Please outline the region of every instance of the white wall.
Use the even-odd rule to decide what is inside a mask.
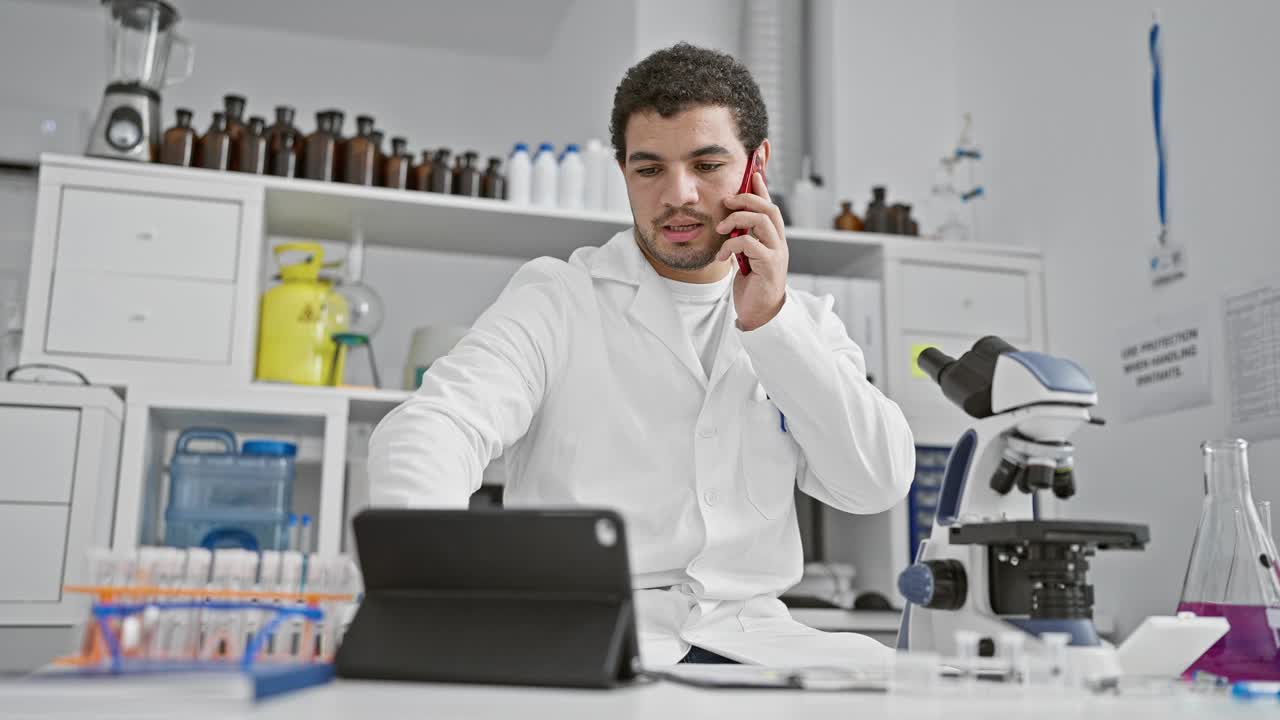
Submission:
[[[1153,4],[1092,0],[1074,3],[962,1],[955,12],[959,109],[972,110],[987,153],[986,170],[990,193],[981,224],[997,242],[1039,245],[1045,252],[1048,324],[1052,351],[1077,359],[1099,381],[1100,414],[1115,421],[1118,341],[1109,341],[1121,328],[1193,305],[1211,304],[1216,336],[1221,292],[1263,276],[1280,277],[1273,204],[1280,187],[1280,146],[1273,126],[1280,109],[1280,88],[1273,77],[1280,53],[1272,35],[1280,20],[1280,5],[1264,0],[1233,0],[1208,6],[1193,0],[1170,0],[1160,5],[1166,56],[1165,120],[1169,139],[1169,209],[1173,232],[1190,246],[1190,277],[1173,287],[1153,291],[1146,276],[1145,255],[1157,232],[1147,36]],[[1099,610],[1117,615],[1122,632],[1132,629],[1143,615],[1172,612],[1178,599],[1202,500],[1200,441],[1226,433],[1225,352],[1215,337],[1212,343],[1214,402],[1207,407],[1080,431],[1078,438],[1078,497],[1065,506],[1070,516],[1150,523],[1153,543],[1143,554],[1105,553],[1093,563]],[[1251,453],[1255,497],[1280,501],[1280,441],[1254,443]]]
[[[637,0],[634,13],[635,50],[633,59],[637,61],[655,51],[682,41],[738,56],[741,48],[741,34],[744,0]]]
[[[605,131],[614,79],[632,61],[632,39],[624,34],[624,41],[600,29],[618,25],[631,11],[631,0],[578,0],[569,10],[545,58],[490,57],[428,47],[416,47],[186,20],[180,29],[196,46],[196,71],[188,81],[164,90],[164,125],[172,124],[172,109],[181,105],[194,109],[201,129],[208,125],[211,111],[220,107],[223,93],[237,92],[248,96],[248,112],[269,117],[276,103],[297,106],[301,130],[312,130],[315,110],[334,106],[346,110],[348,131],[357,113],[371,113],[388,136],[404,134],[415,149],[442,146],[505,155],[515,140],[573,142]],[[70,6],[0,0],[0,56],[7,70],[0,78],[0,92],[7,96],[41,96],[48,101],[82,106],[95,111],[106,81],[104,15],[94,3]],[[433,23],[425,9],[407,17],[385,18],[384,22]],[[352,6],[353,22],[361,11]]]
[[[810,96],[817,111],[811,122],[815,170],[824,177],[836,200],[853,200],[855,213],[862,216],[874,185],[887,185],[890,202],[911,203],[923,231],[928,225],[926,202],[938,160],[953,150],[961,125],[955,65],[957,12],[956,0],[813,0],[809,37],[814,48],[829,49],[829,65],[823,66],[821,56],[815,58]],[[838,204],[829,209],[832,219],[838,213]]]
[[[335,106],[346,110],[349,133],[357,113],[371,113],[388,135],[407,135],[414,151],[441,146],[505,156],[514,141],[565,143],[606,136],[615,83],[634,59],[635,40],[629,32],[634,0],[577,0],[570,4],[543,57],[482,56],[458,51],[197,21],[183,20],[180,31],[196,45],[196,71],[188,81],[164,90],[164,125],[171,124],[175,106],[195,108],[202,131],[227,91],[247,95],[249,113],[272,117],[275,104],[291,104],[299,110],[297,124],[305,133],[314,128],[314,110]],[[57,4],[0,0],[0,97],[96,112],[106,80],[104,14],[95,3]],[[366,280],[385,296],[389,309],[387,322],[376,340],[384,383],[397,388],[411,329],[431,322],[470,322],[494,299],[519,262],[372,249],[369,254]],[[34,176],[0,177],[0,269],[17,268],[25,277],[34,217]],[[428,3],[386,22],[429,24],[436,20]],[[362,18],[362,9],[351,6],[352,19]],[[8,279],[0,274],[0,300]]]

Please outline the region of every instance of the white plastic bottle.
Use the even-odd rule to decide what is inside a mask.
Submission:
[[[793,193],[791,197],[791,214],[792,224],[797,227],[810,228],[819,227],[817,203],[817,189],[811,178],[811,159],[806,155],[802,161],[800,177],[796,180]]]
[[[616,160],[614,151],[610,150],[609,160],[606,164],[606,209],[610,212],[624,214],[630,214],[629,197],[627,193],[625,175]]]
[[[586,144],[583,155],[584,171],[584,208],[589,211],[604,211],[606,207],[606,197],[608,164],[612,161],[610,156],[599,139],[589,139]]]
[[[548,207],[553,208],[557,206],[557,172],[558,168],[552,144],[542,142],[533,160],[532,189],[532,205],[540,207]]]
[[[559,161],[557,198],[558,206],[563,209],[579,210],[583,209],[585,200],[584,192],[585,170],[583,159],[576,144],[571,143],[566,145],[565,149]]]
[[[527,205],[531,204],[532,174],[532,161],[529,154],[528,147],[524,142],[515,143],[513,151],[508,162],[507,185],[507,197],[510,202],[521,205]]]

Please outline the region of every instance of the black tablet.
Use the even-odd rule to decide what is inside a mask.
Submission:
[[[634,677],[639,665],[630,574],[623,522],[614,511],[583,509],[426,510],[372,509],[358,513],[353,522],[356,548],[365,588],[364,597],[335,658],[338,675],[351,678],[609,688]]]

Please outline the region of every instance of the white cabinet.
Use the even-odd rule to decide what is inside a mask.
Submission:
[[[233,201],[197,199],[179,196],[75,187],[68,187],[63,190],[58,235],[57,264],[59,268],[79,268],[101,272],[199,278],[230,283],[235,281],[240,230],[240,204]]]
[[[901,308],[902,326],[905,331],[926,331],[949,335],[970,333],[981,327],[983,332],[1008,338],[1025,339],[1031,337],[1028,319],[1029,283],[1026,270],[978,269],[965,265],[948,265],[901,259],[897,264],[901,282]]]
[[[75,469],[77,435],[80,419],[80,410],[68,408],[33,407],[0,405],[0,455],[4,463],[4,472],[0,474],[0,503],[38,503],[65,504],[70,503]],[[0,543],[0,548],[13,547]]]
[[[187,173],[186,178],[151,172],[152,166],[97,161],[42,162],[21,362],[55,364],[78,370],[96,384],[165,386],[242,387],[252,379],[257,328],[259,282],[263,237],[263,187],[220,173]]]
[[[9,549],[0,555],[0,576],[6,579],[0,590],[0,604],[52,606],[59,602],[62,592],[64,561],[80,562],[80,558],[68,558],[66,537],[69,509],[67,504],[50,505],[5,503],[0,501],[0,546]]]
[[[858,263],[856,273],[882,278],[885,358],[886,368],[881,389],[902,408],[918,446],[951,447],[973,421],[945,397],[936,383],[917,368],[915,359],[921,349],[931,346],[957,358],[984,335],[997,335],[1021,349],[1044,350],[1046,341],[1041,260],[1035,251],[1013,248],[997,251],[981,246],[908,243],[886,245],[882,254]],[[909,502],[904,501],[890,511],[871,516],[835,516],[828,521],[828,542],[833,558],[852,562],[859,572],[855,584],[861,589],[873,589],[891,598],[897,597],[896,578],[911,560]]]
[[[906,413],[919,445],[951,446],[972,420],[945,398],[935,382],[918,369],[914,361],[922,348],[934,346],[955,357],[964,352],[983,336],[997,335],[1020,349],[1046,350],[1041,260],[1030,252],[987,253],[966,251],[964,246],[940,246],[927,252],[920,248],[899,249],[886,253],[883,269],[885,278],[888,391]]]
[[[67,355],[61,362],[75,366],[85,357],[120,358],[121,373],[132,374],[128,367],[137,361],[188,362],[227,367],[231,361],[233,323],[236,319],[233,284],[168,278],[102,274],[85,271],[59,269],[54,280],[45,348],[48,353]]]
[[[87,608],[86,598],[63,593],[63,585],[81,582],[87,548],[108,545],[111,534],[124,405],[116,394],[105,388],[0,382],[0,454],[6,465],[0,484],[0,583],[0,639],[6,626],[69,626],[83,621]]]

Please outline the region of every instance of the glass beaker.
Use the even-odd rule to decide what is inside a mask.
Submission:
[[[369,336],[357,333],[342,332],[332,335],[335,346],[335,355],[332,367],[332,376],[329,384],[333,386],[370,388],[377,389],[381,387],[380,379]],[[365,351],[362,356],[356,354],[361,348]]]
[[[110,0],[107,4],[111,17],[108,24],[109,84],[138,85],[156,92],[166,85],[178,83],[191,75],[194,57],[191,45],[174,31],[179,16],[172,6],[160,0]],[[176,46],[185,49],[187,62],[180,76],[169,76],[166,71],[171,49]]]
[[[1229,632],[1189,667],[1187,672],[1202,671],[1234,680],[1280,680],[1280,569],[1275,545],[1252,498],[1245,440],[1235,439],[1203,443],[1205,497],[1178,608],[1202,616],[1226,617],[1231,626]]]

